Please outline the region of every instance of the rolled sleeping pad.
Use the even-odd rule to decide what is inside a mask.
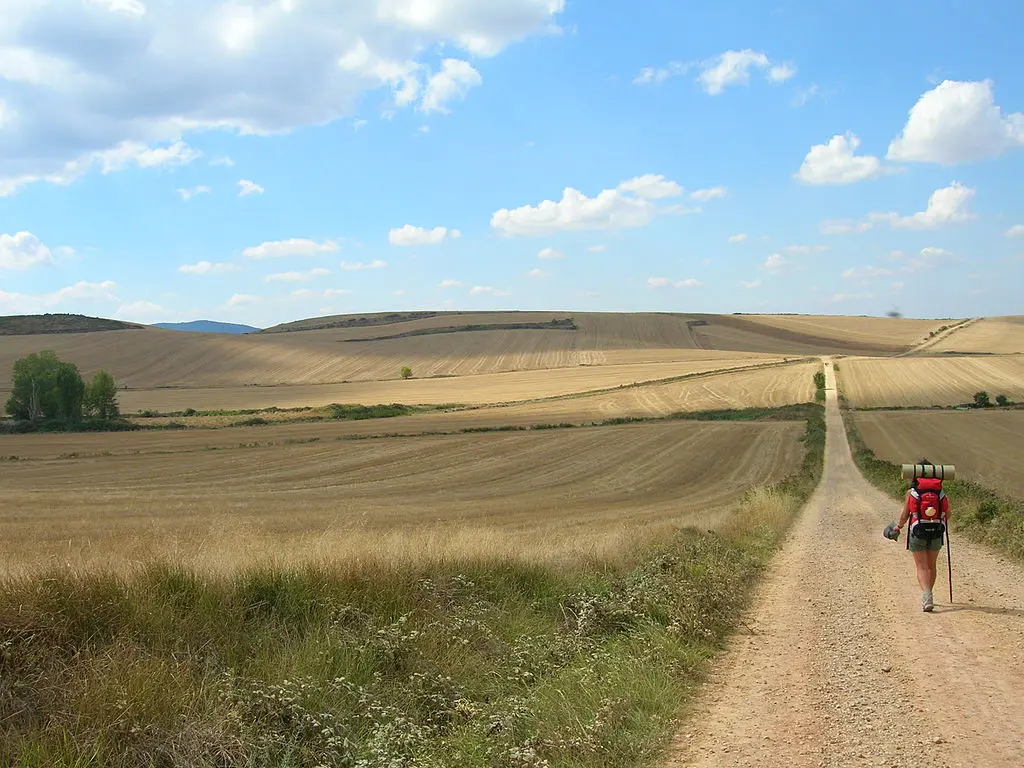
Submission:
[[[901,468],[903,479],[930,478],[938,478],[944,480],[950,480],[955,479],[956,473],[955,465],[908,464],[903,464]]]

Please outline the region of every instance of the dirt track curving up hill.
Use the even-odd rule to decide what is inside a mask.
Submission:
[[[1024,578],[1021,568],[964,541],[953,539],[955,603],[950,606],[944,572],[936,586],[936,612],[922,613],[910,556],[902,546],[881,538],[881,528],[898,514],[897,505],[864,481],[852,461],[838,409],[832,368],[828,366],[826,471],[818,489],[760,589],[746,624],[750,630],[736,635],[730,651],[720,660],[687,728],[679,734],[668,766],[693,768],[761,766],[881,766],[1016,767],[1024,765]]]

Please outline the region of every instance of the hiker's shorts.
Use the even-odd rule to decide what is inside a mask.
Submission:
[[[944,541],[944,536],[929,540],[923,539],[910,535],[909,542],[909,549],[911,552],[938,551],[942,548]]]

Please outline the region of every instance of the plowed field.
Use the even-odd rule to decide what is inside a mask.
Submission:
[[[7,567],[43,562],[115,566],[157,554],[202,566],[214,557],[221,568],[259,556],[344,559],[362,548],[396,545],[395,557],[414,547],[493,547],[506,558],[524,550],[586,549],[607,540],[632,537],[651,526],[681,521],[694,514],[706,525],[749,489],[771,483],[791,473],[802,459],[801,423],[754,424],[680,422],[643,425],[250,447],[182,453],[7,462],[0,492],[0,523],[4,531],[0,552]]]
[[[925,456],[936,463],[955,464],[961,477],[1024,499],[1024,467],[1019,459],[1024,443],[1024,411],[1000,411],[994,410],[961,412],[861,412],[855,414],[855,422],[865,442],[879,457],[895,463],[911,463]]]
[[[987,391],[993,399],[999,393],[1018,401],[1024,399],[1024,356],[965,356],[961,357],[932,357],[889,359],[847,359],[842,361],[839,374],[840,387],[852,407],[862,407],[953,405],[972,401],[975,392]]]

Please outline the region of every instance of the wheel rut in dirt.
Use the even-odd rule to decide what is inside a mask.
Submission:
[[[867,484],[854,465],[839,412],[831,361],[826,360],[826,458],[822,481],[761,584],[744,625],[714,669],[683,730],[676,735],[667,768],[746,766],[877,766],[1016,767],[1024,764],[1024,573],[1019,566],[955,536],[952,543],[955,604],[949,605],[945,568],[940,569],[934,614],[922,613],[911,559],[902,542],[894,544],[880,537],[883,525],[899,516],[899,504]]]

